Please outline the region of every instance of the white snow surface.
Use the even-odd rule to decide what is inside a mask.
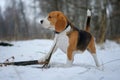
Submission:
[[[86,51],[82,54],[77,54],[75,55],[75,59],[73,65],[70,67],[64,67],[64,65],[66,62],[66,54],[65,54],[59,49],[54,53],[50,62],[51,67],[47,69],[36,68],[42,66],[40,65],[20,66],[8,66],[0,67],[0,80],[120,80],[120,44],[118,44],[112,41],[107,40],[105,44],[101,47],[97,45],[96,44],[97,50],[97,54],[99,61],[100,62],[102,66],[98,68],[95,65],[94,61],[92,57],[88,51]],[[53,42],[52,40],[44,40],[38,39],[34,40],[20,41],[16,41],[8,42],[14,44],[14,46],[10,47],[4,47],[0,46],[0,62],[4,62],[4,61],[12,56],[16,57],[15,58],[14,62],[15,61],[34,60],[39,59],[45,55],[50,49]]]

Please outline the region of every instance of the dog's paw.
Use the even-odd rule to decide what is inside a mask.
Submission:
[[[64,67],[72,67],[73,61],[67,60],[66,65],[65,63]]]
[[[66,68],[72,67],[72,64],[64,64],[63,66]]]

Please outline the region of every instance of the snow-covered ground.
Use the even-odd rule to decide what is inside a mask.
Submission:
[[[96,68],[92,57],[87,50],[86,52],[85,50],[84,54],[78,54],[75,56],[75,60],[73,66],[71,67],[64,67],[63,65],[65,64],[66,60],[66,56],[59,48],[57,51],[52,57],[50,64],[51,64],[51,67],[47,69],[45,69],[35,68],[41,66],[41,65],[23,66],[14,66],[0,67],[0,80],[120,80],[120,44],[110,41],[106,41],[106,42],[102,48],[99,46],[97,46],[97,54],[100,62],[102,66],[100,68]],[[19,41],[15,42],[15,41],[9,43],[11,43],[15,45],[11,47],[1,47],[0,45],[0,62],[2,62],[11,57],[12,56],[16,57],[14,61],[35,60],[40,58],[46,54],[50,49],[51,45],[54,42],[51,40],[30,40],[26,41]]]

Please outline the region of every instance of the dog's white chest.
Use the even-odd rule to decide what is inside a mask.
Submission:
[[[66,53],[67,52],[67,48],[69,44],[69,39],[67,35],[65,34],[67,33],[63,33],[59,35],[58,34],[57,40],[57,44],[56,44],[58,48],[59,48],[64,52]]]

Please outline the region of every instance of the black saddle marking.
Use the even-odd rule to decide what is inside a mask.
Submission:
[[[83,30],[78,30],[77,28],[77,30],[79,33],[77,47],[77,49],[80,50],[84,51],[87,47],[92,37],[92,35],[90,33]]]

